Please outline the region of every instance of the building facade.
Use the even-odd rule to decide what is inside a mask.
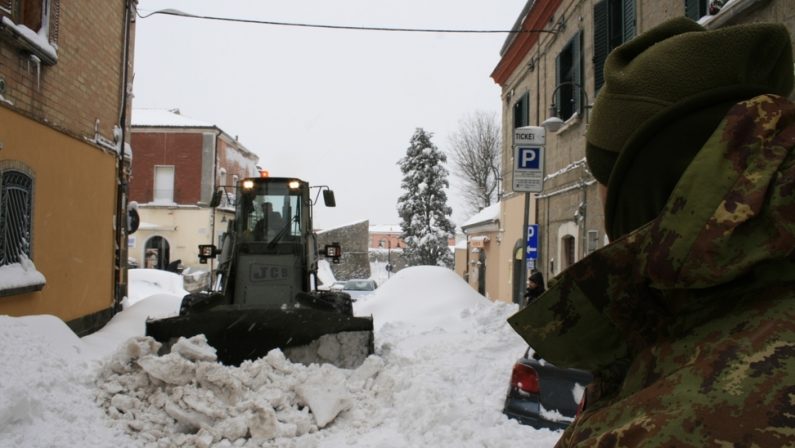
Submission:
[[[508,168],[503,174],[504,204],[513,198],[511,168],[514,162],[514,133],[517,128],[527,126],[543,126],[551,116],[560,118],[558,129],[547,128],[544,162],[545,170],[543,191],[531,196],[535,209],[528,221],[539,225],[538,260],[534,263],[547,279],[551,278],[608,242],[603,227],[604,217],[596,183],[585,162],[585,136],[588,125],[588,114],[603,82],[602,70],[607,54],[622,43],[670,18],[687,15],[710,29],[748,22],[772,21],[785,23],[792,33],[795,28],[795,10],[789,0],[733,0],[728,2],[709,0],[555,0],[541,2],[529,0],[512,28],[516,31],[506,41],[501,51],[501,58],[491,75],[502,91],[503,166]],[[506,221],[523,222],[524,216],[506,206]]]
[[[0,0],[0,315],[52,314],[62,319],[78,334],[86,334],[104,325],[120,307],[126,292],[125,249],[127,218],[125,190],[130,156],[127,132],[129,128],[129,86],[132,74],[135,1]]]
[[[214,266],[201,264],[198,257],[198,244],[217,244],[228,223],[234,216],[235,185],[239,179],[260,175],[257,166],[259,158],[239,142],[212,124],[183,116],[176,110],[134,109],[132,120],[131,144],[136,154],[130,184],[130,201],[136,201],[140,220],[138,231],[128,239],[128,250],[131,261],[141,268],[172,269],[178,265],[196,269],[211,270]],[[220,207],[213,209],[210,205],[214,192],[222,190]]]
[[[486,297],[492,300],[510,303],[519,303],[524,293],[524,285],[522,267],[526,246],[523,242],[523,215],[534,216],[535,204],[531,201],[526,202],[524,193],[510,192],[503,196],[501,201],[486,208],[471,218],[461,226],[465,239],[461,249],[456,249],[456,269],[473,288]]]

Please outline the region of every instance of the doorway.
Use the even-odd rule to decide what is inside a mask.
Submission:
[[[168,265],[170,261],[170,245],[166,239],[160,236],[153,236],[147,240],[144,249],[144,260],[143,267],[150,269],[165,269]]]

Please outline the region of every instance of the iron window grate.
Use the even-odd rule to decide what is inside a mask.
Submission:
[[[32,193],[33,181],[31,177],[21,172],[10,170],[0,173],[0,266],[19,262],[21,253],[30,257],[31,239],[32,203]]]

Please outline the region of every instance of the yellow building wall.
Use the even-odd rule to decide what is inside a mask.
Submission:
[[[0,160],[20,161],[34,173],[33,197],[32,258],[37,268],[46,278],[46,284],[41,291],[0,298],[0,313],[15,316],[35,314],[51,314],[67,321],[109,308],[113,303],[114,221],[116,186],[115,177],[116,157],[88,144],[35,122],[0,105]]]
[[[182,264],[186,267],[204,270],[209,270],[210,264],[201,264],[198,255],[198,245],[212,243],[220,247],[219,236],[227,230],[227,221],[222,219],[226,216],[228,220],[233,217],[233,213],[218,211],[214,214],[215,218],[214,234],[212,220],[213,213],[211,208],[187,207],[139,206],[138,210],[141,220],[141,226],[135,234],[129,236],[128,255],[136,260],[141,268],[145,267],[145,259],[144,255],[146,242],[152,237],[159,236],[166,239],[169,244],[169,261],[182,260]],[[156,229],[147,229],[151,225],[155,225]]]
[[[499,220],[499,228],[494,230],[486,230],[480,231],[470,230],[466,237],[470,239],[474,237],[487,236],[488,240],[483,247],[473,251],[472,242],[469,243],[469,259],[467,264],[466,253],[463,249],[456,251],[456,272],[463,277],[465,272],[468,272],[468,282],[473,289],[478,290],[480,271],[485,269],[485,289],[484,294],[488,299],[509,303],[513,303],[515,249],[518,242],[524,249],[523,238],[523,230],[525,206],[524,194],[510,194],[502,199]],[[528,208],[528,223],[533,225],[535,214],[535,199],[531,196]],[[485,268],[479,263],[480,255],[481,250],[485,255]]]

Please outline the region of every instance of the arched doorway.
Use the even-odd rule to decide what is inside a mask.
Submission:
[[[513,303],[522,304],[524,299],[524,295],[526,288],[526,280],[522,279],[524,258],[525,252],[525,247],[522,243],[522,239],[521,238],[516,241],[514,248],[514,254],[512,266],[513,288]]]
[[[485,251],[481,249],[479,253],[478,268],[478,292],[482,295],[486,296],[486,256]]]
[[[170,245],[166,239],[160,236],[153,236],[147,240],[144,250],[144,260],[143,267],[153,269],[165,269],[168,265],[170,261]]]

